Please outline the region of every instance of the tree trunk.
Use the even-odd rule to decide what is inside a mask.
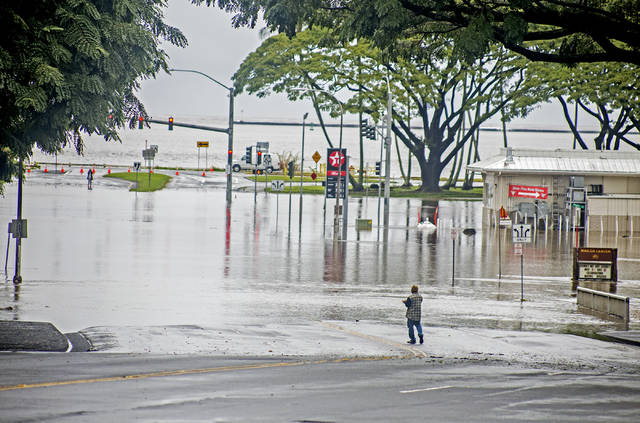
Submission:
[[[441,190],[439,185],[442,168],[440,157],[440,153],[436,151],[430,151],[427,159],[423,155],[416,154],[421,173],[422,185],[419,190],[422,192],[438,192]]]

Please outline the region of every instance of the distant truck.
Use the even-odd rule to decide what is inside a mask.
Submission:
[[[247,147],[245,155],[242,156],[240,160],[234,161],[232,168],[233,172],[238,172],[242,170],[254,171],[258,170],[271,174],[273,171],[280,170],[279,163],[273,159],[271,155],[268,151],[268,143],[258,143],[255,154],[253,151],[254,146]]]

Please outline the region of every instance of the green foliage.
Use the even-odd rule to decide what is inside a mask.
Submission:
[[[28,157],[35,146],[47,153],[54,153],[71,143],[79,154],[83,151],[83,134],[100,134],[106,141],[119,140],[117,130],[128,124],[133,127],[139,116],[145,114],[144,108],[135,95],[140,79],[153,77],[161,70],[167,70],[166,55],[159,45],[163,40],[179,46],[186,46],[186,40],[180,31],[163,23],[162,8],[166,6],[166,0],[50,0],[30,2],[1,2],[0,7],[0,25],[3,29],[3,36],[0,40],[0,172],[0,179],[8,181],[15,172],[15,167],[8,164],[18,157]]]
[[[457,51],[465,56],[485,54],[492,42],[500,42],[505,47],[535,61],[567,63],[615,61],[640,65],[640,22],[638,18],[640,0],[506,0],[498,2],[491,0],[271,0],[191,0],[197,4],[216,5],[234,14],[233,21],[236,26],[255,26],[261,13],[270,29],[290,36],[314,24],[330,28],[345,42],[356,38],[368,38],[384,51],[396,49],[398,40],[426,37],[435,34],[445,34],[457,40]]]
[[[535,102],[558,100],[565,110],[565,119],[583,149],[588,148],[573,118],[574,112],[568,110],[567,102],[577,103],[580,108],[598,121],[601,129],[594,139],[594,148],[599,149],[618,149],[621,143],[626,143],[639,150],[640,144],[629,139],[627,135],[632,129],[639,129],[640,111],[640,94],[636,87],[640,86],[640,74],[637,66],[618,63],[597,63],[571,67],[555,64],[535,64],[530,66],[530,76],[526,82],[536,93]]]
[[[321,111],[327,111],[335,117],[340,115],[341,111],[368,114],[379,123],[386,109],[387,97],[387,78],[389,78],[394,101],[393,112],[394,121],[393,130],[416,158],[421,168],[423,189],[427,191],[437,190],[441,172],[473,136],[479,125],[499,111],[504,110],[507,117],[525,112],[526,107],[504,109],[516,98],[527,94],[521,89],[523,60],[494,46],[483,58],[471,64],[457,59],[455,45],[447,39],[432,37],[424,41],[424,46],[411,48],[403,46],[403,53],[391,62],[384,53],[365,40],[344,43],[332,36],[332,32],[326,28],[314,27],[298,33],[293,39],[281,34],[271,37],[247,57],[233,77],[236,89],[263,97],[273,92],[284,92],[292,102],[304,97],[313,100],[318,118],[324,129]],[[407,117],[420,117],[424,129],[412,128],[405,124]]]

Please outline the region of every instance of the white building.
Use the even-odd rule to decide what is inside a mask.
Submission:
[[[483,204],[483,224],[492,226],[498,223],[501,206],[505,209],[514,222],[536,219],[536,223],[542,225],[544,221],[551,227],[586,228],[591,231],[631,233],[640,231],[640,152],[565,150],[538,150],[505,148],[500,155],[467,166],[467,170],[482,173],[484,183]]]

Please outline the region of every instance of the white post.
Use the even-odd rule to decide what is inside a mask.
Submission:
[[[600,219],[600,230],[602,234],[603,231],[603,217],[601,214]]]

